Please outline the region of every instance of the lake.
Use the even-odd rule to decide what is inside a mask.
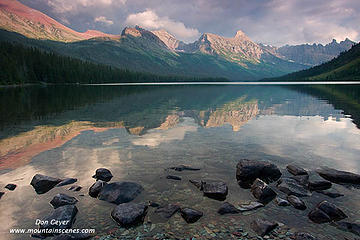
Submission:
[[[321,239],[355,239],[356,235],[341,230],[329,224],[317,224],[310,221],[307,215],[319,201],[327,200],[341,208],[348,217],[347,221],[360,223],[360,189],[333,183],[332,190],[345,195],[334,199],[317,192],[303,199],[308,208],[303,212],[290,206],[281,208],[272,202],[261,208],[240,214],[220,216],[217,212],[222,202],[205,197],[189,180],[212,179],[224,181],[228,187],[227,202],[237,205],[255,200],[249,189],[242,189],[236,181],[236,165],[240,159],[265,160],[276,164],[284,176],[290,176],[285,167],[290,163],[309,170],[311,179],[318,180],[322,179],[314,170],[324,166],[360,174],[360,85],[352,85],[184,85],[179,86],[35,86],[8,88],[0,88],[0,186],[5,193],[0,202],[0,239],[31,239],[29,234],[8,234],[11,228],[36,228],[35,220],[47,216],[53,210],[50,201],[56,193],[63,193],[76,197],[79,201],[76,205],[79,210],[73,228],[94,228],[99,239],[182,239],[194,237],[198,239],[237,239],[233,232],[239,232],[249,239],[256,239],[250,227],[250,222],[258,217],[282,223],[278,230],[278,239],[286,239],[287,234],[298,231],[309,232]],[[114,177],[111,181],[131,181],[142,185],[144,190],[133,202],[151,201],[161,204],[172,203],[201,210],[205,215],[196,223],[188,224],[177,214],[167,220],[158,217],[150,207],[143,225],[128,229],[119,227],[110,217],[110,213],[116,205],[90,197],[87,190],[95,181],[92,177],[97,169],[102,167],[110,169]],[[37,194],[29,183],[36,173],[59,178],[77,178],[82,190],[78,192],[68,191],[69,186],[57,187],[44,194]],[[187,171],[177,172],[168,168],[182,164],[200,168],[200,171]],[[9,183],[17,184],[15,191],[5,191],[4,186]],[[182,177],[181,181],[166,179],[169,174]],[[277,191],[280,197],[286,197],[282,192]]]

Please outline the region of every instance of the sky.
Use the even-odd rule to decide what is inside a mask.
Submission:
[[[118,34],[127,26],[139,25],[149,30],[165,29],[177,38],[186,42],[196,41],[202,33],[212,33],[227,37],[233,37],[237,30],[242,30],[255,42],[278,46],[287,44],[320,43],[327,44],[333,39],[341,41],[347,37],[355,41],[360,41],[360,0],[354,0],[27,0],[26,0],[19,0],[24,4],[41,11],[69,27],[82,32],[88,29],[96,29],[107,33]]]

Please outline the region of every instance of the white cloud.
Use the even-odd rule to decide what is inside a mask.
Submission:
[[[99,16],[101,17],[97,17],[93,20],[96,22],[102,23],[106,25],[111,25],[115,23],[113,21],[108,19],[104,16]]]
[[[200,34],[198,30],[194,28],[189,28],[184,25],[184,23],[177,21],[175,21],[167,17],[159,17],[152,9],[147,9],[146,11],[133,14],[129,15],[126,20],[126,24],[133,25],[139,25],[145,28],[150,30],[154,30],[165,29],[176,37],[182,40],[188,41],[195,40]]]
[[[93,7],[108,7],[112,5],[123,5],[125,4],[127,0],[48,0],[47,2],[49,6],[53,8],[54,12],[61,13],[65,13],[69,12],[74,13],[78,12],[80,8]]]

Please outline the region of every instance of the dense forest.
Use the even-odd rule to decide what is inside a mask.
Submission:
[[[279,78],[273,79],[272,80],[308,80],[312,81],[331,80],[360,80],[360,44],[355,44],[350,50],[343,52],[336,58],[330,61],[315,67],[305,70],[289,74]]]
[[[28,47],[18,44],[6,42],[0,42],[0,85],[22,84],[31,83],[50,83],[54,84],[73,83],[108,83],[131,82],[165,82],[188,81],[226,81],[226,79],[218,78],[202,78],[174,76],[162,76],[146,73],[135,72],[104,65],[92,63],[69,57],[61,56],[51,52],[47,52],[33,47]]]

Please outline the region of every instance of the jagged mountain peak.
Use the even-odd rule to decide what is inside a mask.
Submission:
[[[245,33],[241,30],[238,30],[236,33],[235,38],[242,38],[247,37]]]

